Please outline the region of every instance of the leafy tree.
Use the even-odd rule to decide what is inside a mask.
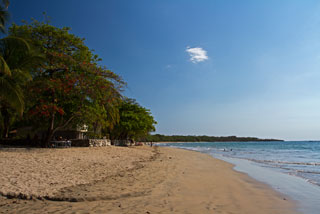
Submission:
[[[114,139],[136,139],[141,138],[148,135],[150,132],[155,131],[155,126],[156,122],[151,114],[149,110],[139,105],[135,100],[131,99],[125,98],[122,102],[119,107],[120,117],[120,123],[116,124],[110,136]]]
[[[31,79],[29,71],[33,63],[39,61],[39,55],[37,55],[25,40],[15,37],[5,37],[0,40],[0,128],[3,130],[2,137],[8,137],[9,126],[14,120],[18,112],[21,116],[24,109],[24,97],[21,88],[25,83],[27,81]],[[8,20],[9,14],[7,10],[9,5],[9,0],[0,0],[0,31],[5,34],[5,25]]]
[[[1,0],[0,3],[0,31],[3,33],[5,33],[5,25],[8,20],[9,16],[9,14],[7,10],[10,2],[8,1],[10,0]]]
[[[2,137],[8,137],[9,127],[15,117],[17,113],[21,116],[23,112],[25,106],[23,93],[22,89],[25,85],[27,81],[31,80],[30,70],[40,64],[43,58],[35,51],[29,45],[25,40],[20,38],[14,37],[6,37],[0,40],[0,110],[0,126],[3,131]]]
[[[28,98],[31,102],[28,105],[28,115],[30,120],[38,127],[47,127],[42,145],[47,146],[52,137],[57,130],[68,127],[82,124],[93,125],[93,118],[102,118],[112,124],[112,120],[108,115],[109,106],[115,104],[121,97],[120,92],[125,83],[120,77],[104,67],[97,64],[100,60],[97,55],[93,54],[85,44],[83,39],[69,33],[69,27],[59,28],[40,22],[34,20],[31,24],[26,24],[19,26],[14,24],[10,29],[11,35],[21,37],[29,41],[43,53],[46,59],[42,66],[37,69],[32,73],[33,81],[29,83],[27,88]]]

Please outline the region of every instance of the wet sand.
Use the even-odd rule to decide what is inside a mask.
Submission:
[[[97,148],[41,149],[0,149],[0,206],[0,213],[123,213],[194,213],[277,214],[293,214],[295,209],[294,202],[276,192],[268,186],[258,182],[244,174],[234,171],[231,164],[215,159],[208,155],[179,149],[159,147],[145,147],[121,148],[117,147]]]

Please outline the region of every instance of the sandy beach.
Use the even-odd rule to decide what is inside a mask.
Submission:
[[[179,149],[159,147],[141,147],[123,148],[110,146],[105,148],[38,149],[8,148],[0,148],[0,213],[118,213],[192,213],[277,214],[291,214],[296,213],[294,203],[285,196],[276,192],[268,186],[258,182],[246,175],[233,170],[231,164],[215,159],[208,155]]]

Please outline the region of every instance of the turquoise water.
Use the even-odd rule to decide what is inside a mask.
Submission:
[[[298,141],[291,141],[289,142],[212,142],[190,143],[169,143],[160,145],[180,148],[197,151],[209,154],[215,157],[234,164],[237,171],[241,171],[258,180],[268,184],[278,191],[287,195],[297,202],[299,211],[304,214],[318,214],[320,209],[320,142]]]
[[[315,141],[311,142],[307,141],[288,141],[284,142],[217,142],[185,143],[181,143],[167,144],[168,146],[172,146],[194,150],[214,155],[218,154],[223,156],[249,160],[260,166],[270,168],[291,175],[300,177],[315,185],[320,186],[320,141]]]

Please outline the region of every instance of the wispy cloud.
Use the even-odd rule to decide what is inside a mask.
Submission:
[[[187,46],[186,51],[189,55],[190,57],[190,61],[194,63],[202,62],[206,60],[208,60],[207,51],[200,47],[196,47],[192,48]]]

